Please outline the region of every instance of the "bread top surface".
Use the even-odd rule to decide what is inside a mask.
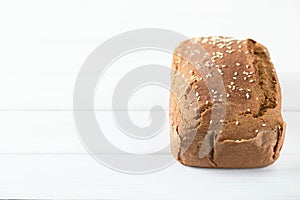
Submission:
[[[176,126],[183,124],[178,129],[186,128],[192,124],[197,131],[205,133],[212,124],[223,124],[219,140],[245,140],[256,137],[259,132],[263,132],[273,131],[283,124],[281,113],[281,93],[278,79],[267,49],[262,45],[251,39],[239,40],[233,38],[221,37],[204,37],[196,38],[183,42],[175,51],[173,59],[173,65],[172,89],[177,90],[180,86],[176,79],[175,74],[179,73],[191,87],[185,94],[198,103],[198,113],[189,112],[185,112],[185,119],[191,119],[186,123],[182,123],[182,118],[177,116],[183,114],[183,110],[189,107],[190,102],[180,97],[175,97],[171,95],[170,104],[172,124]],[[220,118],[216,121],[211,120],[211,114],[213,110],[217,110],[220,106],[225,104],[225,109],[226,115],[224,119]],[[207,54],[212,63],[207,65],[201,61]],[[193,119],[199,120],[198,127],[194,126]],[[223,85],[223,91],[219,91],[211,88],[219,88]],[[221,82],[213,77],[221,77]],[[183,132],[179,131],[179,134],[186,134]]]

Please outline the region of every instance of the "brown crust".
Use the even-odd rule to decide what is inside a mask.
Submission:
[[[170,96],[171,147],[172,152],[176,159],[183,164],[191,166],[225,168],[250,168],[263,167],[272,164],[278,157],[283,144],[285,133],[285,124],[281,115],[281,94],[279,82],[268,52],[264,46],[251,39],[241,40],[225,37],[203,37],[194,39],[210,56],[213,60],[216,73],[221,73],[227,97],[226,100],[226,115],[222,131],[214,138],[212,138],[213,148],[205,157],[199,157],[199,152],[202,145],[208,145],[204,140],[207,133],[211,118],[211,112],[219,107],[212,103],[208,87],[204,81],[206,74],[201,74],[196,70],[194,65],[189,62],[187,58],[178,53],[178,49],[186,46],[191,40],[183,42],[174,53],[172,69],[172,83],[171,88],[173,92]],[[178,74],[182,76],[189,83],[190,89],[182,88],[182,82],[179,81]],[[191,102],[187,101],[187,97],[191,97],[195,99],[197,108],[191,108]],[[180,98],[175,95],[179,93],[183,94]],[[189,49],[184,50],[189,53]]]

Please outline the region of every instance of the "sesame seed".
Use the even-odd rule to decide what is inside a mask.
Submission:
[[[214,121],[210,120],[210,124],[212,124],[212,122]]]
[[[229,97],[231,95],[228,93],[227,92],[226,97]]]
[[[204,39],[203,39],[201,43],[203,43],[201,44],[207,43],[208,39],[206,38]]]
[[[250,112],[251,111],[250,108],[247,108],[247,112]]]
[[[210,65],[209,61],[206,61],[205,64],[206,67],[209,67]]]
[[[237,77],[231,77],[235,80],[237,80]]]
[[[240,66],[240,63],[236,63],[235,62],[236,66]]]
[[[231,41],[227,44],[228,46],[232,44],[234,43]]]
[[[220,55],[224,55],[223,54],[222,52],[216,52],[216,54]]]
[[[196,50],[198,49],[194,50],[195,53],[200,54],[201,53],[200,50]]]
[[[223,68],[224,68],[227,66],[225,65],[220,66]]]
[[[212,76],[210,73],[206,75],[206,78],[211,78]]]
[[[259,132],[256,128],[255,132],[258,133]]]
[[[236,120],[235,125],[239,125],[239,122],[237,121]]]
[[[197,39],[193,39],[192,42],[192,44],[196,44],[197,43]]]
[[[248,78],[246,77],[242,78],[245,80]]]
[[[194,75],[193,74],[190,78],[193,80],[196,80],[196,76]]]
[[[224,121],[224,119],[221,119],[220,122],[223,123]]]
[[[235,87],[237,86],[233,85],[232,88],[232,90],[235,90]]]
[[[238,48],[241,48],[243,46],[239,45],[238,44]]]
[[[206,100],[205,104],[208,105],[208,100]]]
[[[265,125],[267,124],[262,124],[263,127],[267,126]]]
[[[236,72],[234,72],[234,75],[237,76],[239,74]]]
[[[196,94],[197,98],[199,95],[199,93],[197,91]]]
[[[231,82],[231,85],[234,85],[234,82]]]
[[[239,91],[243,91],[243,88],[239,88]]]
[[[249,93],[246,93],[246,98],[249,99],[250,97]]]
[[[193,71],[194,70],[189,70],[189,74],[190,72],[192,75]]]
[[[248,65],[246,65],[247,70],[249,68],[251,67]]]
[[[200,96],[198,96],[197,99],[197,101],[200,101]]]
[[[231,53],[235,51],[236,50],[227,50],[224,52]]]
[[[249,80],[250,83],[254,82],[254,80],[250,79],[252,80]]]

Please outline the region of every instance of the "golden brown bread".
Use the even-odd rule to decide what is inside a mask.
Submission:
[[[283,144],[285,133],[285,125],[281,113],[281,94],[279,82],[268,52],[264,46],[250,39],[238,40],[227,37],[201,37],[183,42],[175,51],[172,66],[172,79],[170,101],[171,150],[176,159],[183,164],[191,166],[225,168],[249,168],[262,167],[272,164],[278,157]],[[222,105],[224,109],[225,118],[222,118]],[[211,118],[213,114],[220,118]],[[213,129],[218,125],[222,129]],[[208,54],[210,63],[206,61]],[[220,77],[220,81],[213,77]]]

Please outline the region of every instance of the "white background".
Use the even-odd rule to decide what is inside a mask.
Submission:
[[[256,0],[250,1],[230,0],[204,1],[200,0],[170,1],[140,1],[136,0],[122,1],[80,1],[74,0],[30,1],[0,1],[0,180],[0,198],[87,198],[130,199],[167,198],[199,198],[218,197],[240,199],[241,195],[246,198],[283,199],[300,199],[299,187],[300,183],[300,152],[298,145],[297,121],[300,117],[300,110],[298,82],[300,73],[299,63],[300,31],[299,26],[300,12],[300,1],[292,0],[281,1],[273,0],[266,1]],[[267,168],[252,170],[216,170],[189,168],[176,163],[168,168],[156,173],[136,176],[119,173],[106,168],[89,156],[81,144],[75,128],[72,113],[72,101],[73,89],[77,74],[86,57],[100,44],[111,37],[120,33],[139,28],[160,28],[173,30],[190,37],[217,35],[233,36],[241,39],[250,37],[262,43],[268,47],[282,86],[283,100],[283,113],[288,127],[286,140],[281,157],[275,164]],[[109,95],[118,79],[132,67],[142,64],[156,63],[170,65],[171,55],[163,55],[156,52],[146,52],[128,56],[115,63],[110,72],[106,75],[105,80],[113,82],[97,92],[96,100],[103,95],[107,96],[104,101],[96,101],[99,119],[105,121],[105,127],[113,136],[108,135],[114,144],[127,151],[136,153],[153,151],[168,143],[168,127],[164,128],[159,138],[143,143],[125,138],[120,140],[111,117],[111,101]],[[130,104],[132,120],[140,126],[149,123],[148,109],[158,103],[167,109],[168,96],[165,90],[153,87],[137,92]]]

